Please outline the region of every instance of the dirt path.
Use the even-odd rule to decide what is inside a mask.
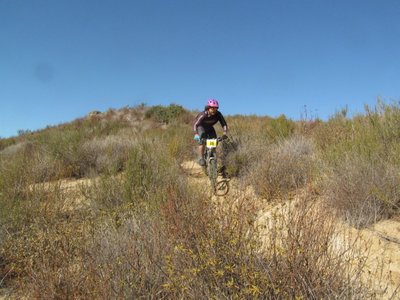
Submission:
[[[369,271],[373,272],[376,270],[381,268],[382,272],[382,284],[377,286],[379,292],[380,291],[383,298],[387,295],[391,295],[400,285],[400,224],[399,220],[385,220],[380,222],[379,222],[368,228],[358,231],[361,234],[362,240],[365,244],[370,246],[370,253],[367,263]],[[400,291],[397,291],[398,297],[395,299],[400,299]],[[384,291],[386,283],[387,285],[387,291]]]
[[[361,251],[368,248],[368,258],[366,262],[366,269],[363,275],[364,280],[369,281],[374,283],[378,299],[400,299],[400,219],[392,219],[379,222],[365,229],[359,230],[351,228],[344,224],[337,224],[342,228],[341,232],[346,235],[341,238],[347,240],[352,237],[358,237],[358,246]],[[254,199],[255,201],[256,197],[250,188],[245,189],[238,186],[234,179],[229,182],[229,190],[227,194],[221,197],[210,195],[213,202],[221,204],[234,202],[239,197],[244,197]],[[209,185],[208,180],[200,166],[196,163],[192,161],[187,161],[180,165],[193,183],[205,186]],[[276,206],[266,207],[264,204],[262,213],[260,213],[258,223],[267,222],[272,209],[280,209]],[[394,297],[390,297],[399,289]]]

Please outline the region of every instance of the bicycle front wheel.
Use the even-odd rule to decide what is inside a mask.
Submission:
[[[216,192],[217,182],[217,161],[214,159],[210,159],[208,166],[208,174],[213,192],[215,193]]]

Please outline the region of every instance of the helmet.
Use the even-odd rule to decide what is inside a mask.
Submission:
[[[207,101],[207,105],[205,106],[210,107],[212,107],[219,108],[219,104],[217,100],[215,99],[210,99]]]

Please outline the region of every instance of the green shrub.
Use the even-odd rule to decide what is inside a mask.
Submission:
[[[277,118],[271,120],[265,123],[264,127],[265,133],[266,138],[274,142],[278,140],[284,139],[289,137],[294,133],[295,129],[295,123],[291,120],[287,119],[285,115],[282,115]]]
[[[355,153],[368,159],[372,158],[377,155],[388,158],[387,160],[398,165],[398,145],[400,122],[400,110],[397,104],[388,105],[378,101],[377,107],[373,110],[366,106],[366,115],[358,115],[349,120],[344,113],[336,113],[328,122],[317,127],[313,135],[316,143],[319,149],[321,157],[329,164],[334,165],[340,163],[343,157],[350,153]]]
[[[151,118],[157,121],[158,122],[168,124],[174,122],[182,116],[185,115],[186,111],[182,106],[174,104],[171,104],[167,107],[158,105],[152,107],[147,110],[145,114],[146,118]]]

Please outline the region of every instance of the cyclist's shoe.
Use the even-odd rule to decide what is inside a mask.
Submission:
[[[204,158],[200,158],[198,161],[199,165],[203,167],[203,165],[204,167],[206,163]]]

